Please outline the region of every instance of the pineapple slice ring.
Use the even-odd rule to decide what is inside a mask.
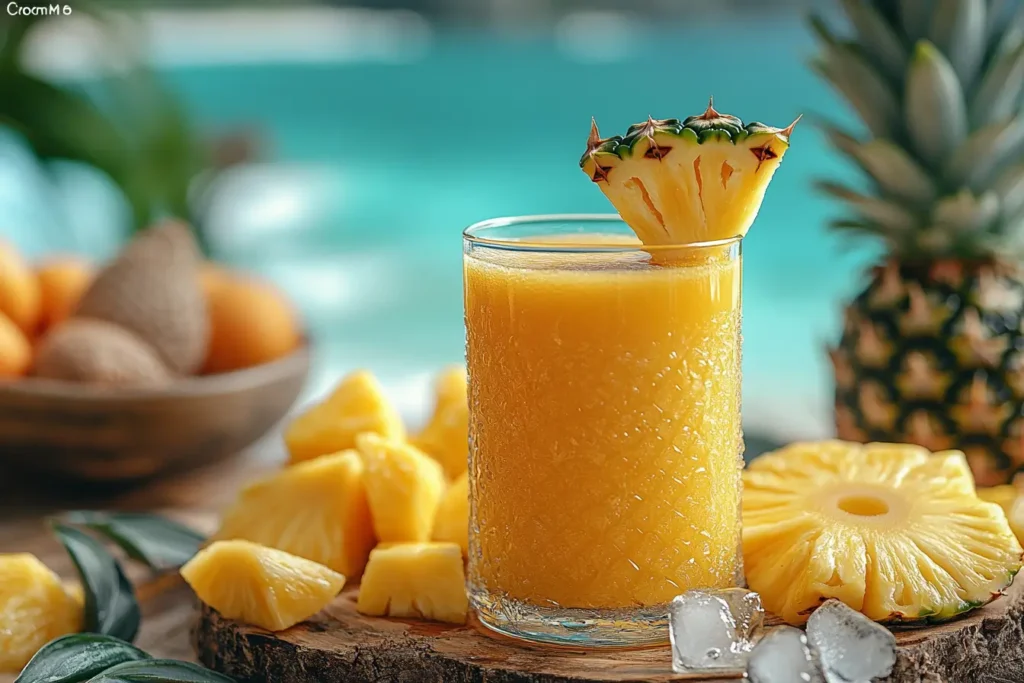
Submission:
[[[744,473],[743,548],[748,585],[761,594],[765,607],[793,625],[803,624],[820,603],[834,597],[873,619],[886,622],[942,621],[984,604],[999,596],[1020,568],[1022,550],[999,506],[979,499],[964,455],[956,450],[933,454],[917,446],[830,441],[795,444],[755,460]]]

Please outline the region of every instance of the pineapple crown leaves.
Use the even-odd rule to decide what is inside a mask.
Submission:
[[[811,62],[812,68],[835,89],[860,118],[868,135],[861,138],[825,120],[818,123],[830,145],[851,160],[872,183],[871,197],[830,181],[819,181],[817,188],[845,203],[854,214],[831,224],[837,230],[881,237],[896,257],[914,259],[1024,257],[1024,29],[1024,0],[839,0],[848,20],[848,35],[837,35],[819,15],[809,21],[822,50]]]
[[[671,147],[660,146],[659,140],[663,143],[669,139],[680,140],[694,144],[702,144],[712,141],[738,143],[752,136],[765,135],[775,136],[788,146],[790,136],[802,117],[798,117],[786,128],[771,127],[759,122],[744,123],[737,117],[719,112],[713,107],[713,97],[704,113],[681,120],[673,118],[665,119],[655,119],[649,115],[646,121],[631,125],[624,136],[601,137],[596,121],[593,117],[586,150],[580,160],[580,167],[587,169],[588,163],[593,164],[592,179],[596,182],[607,180],[607,175],[617,159],[624,159],[634,154],[640,142],[645,157],[658,159],[667,154]]]

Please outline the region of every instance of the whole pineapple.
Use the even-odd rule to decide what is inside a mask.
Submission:
[[[860,137],[827,123],[822,126],[830,143],[863,171],[869,183],[863,192],[832,182],[820,182],[820,189],[848,204],[851,216],[831,224],[848,235],[881,238],[887,249],[886,261],[871,271],[867,288],[846,308],[845,325],[838,347],[830,351],[836,378],[836,420],[839,437],[847,440],[912,442],[933,450],[957,448],[965,452],[979,484],[1004,483],[1024,466],[1024,91],[1024,7],[1020,0],[841,0],[854,34],[850,41],[836,36],[817,17],[812,21],[823,47],[813,66],[858,113],[868,134]]]

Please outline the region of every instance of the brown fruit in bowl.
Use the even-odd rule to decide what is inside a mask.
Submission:
[[[40,324],[43,331],[50,329],[69,318],[92,281],[94,274],[93,268],[86,262],[74,257],[61,257],[48,260],[36,268],[36,272],[41,292],[41,317]]]
[[[173,375],[164,364],[156,351],[136,335],[116,325],[102,321],[75,317],[52,331],[39,344],[32,374],[39,377],[111,386],[156,387],[168,384]]]
[[[31,268],[12,245],[0,241],[0,313],[5,315],[27,335],[32,335],[36,331],[40,315],[40,288],[36,277]]]
[[[0,312],[0,380],[24,375],[32,364],[32,350],[30,342],[20,328],[4,314]]]
[[[200,260],[197,246],[187,226],[171,221],[145,230],[126,247],[114,262],[101,271],[83,296],[74,315],[113,323],[132,333],[156,350],[166,367],[177,374],[190,374],[199,369],[206,355],[209,330],[204,298],[197,275]]]
[[[250,278],[213,271],[204,275],[204,285],[208,296],[207,304],[210,322],[210,340],[204,373],[221,373],[266,363],[287,355],[301,344],[301,330],[297,315],[291,304],[279,290],[267,283]]]

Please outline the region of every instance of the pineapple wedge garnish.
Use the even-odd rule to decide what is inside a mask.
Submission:
[[[355,451],[344,451],[300,463],[243,489],[238,499],[224,514],[220,529],[214,536],[215,540],[243,539],[287,552],[327,566],[349,577],[360,575],[375,542],[364,480],[365,470],[362,460]]]
[[[789,138],[797,121],[783,130],[758,123],[745,124],[737,117],[719,113],[710,104],[703,114],[685,119],[648,120],[630,127],[625,136],[601,137],[594,121],[580,166],[605,194],[625,221],[645,245],[678,245],[727,239],[745,235],[759,211],[765,192],[789,145]]]
[[[285,440],[290,456],[290,462],[296,463],[332,453],[354,448],[356,437],[363,432],[373,432],[390,438],[401,439],[405,437],[405,429],[398,413],[387,399],[378,380],[369,371],[359,370],[345,377],[326,400],[313,406],[294,420],[286,429]]]
[[[918,446],[827,441],[794,444],[754,460],[744,473],[743,520],[743,553],[749,587],[761,594],[765,608],[792,624],[802,624],[823,601],[835,597],[874,620],[886,622],[943,621],[992,601],[1008,586],[1021,566],[1021,548],[998,505],[978,499],[964,454],[955,450],[933,454]]]
[[[462,553],[455,543],[406,543],[373,550],[360,587],[357,603],[358,612],[369,615],[430,620],[461,624],[466,620],[468,608]]]
[[[60,579],[32,554],[0,555],[0,671],[19,672],[42,646],[54,638],[79,631],[82,625],[83,609],[81,602],[66,590]]]
[[[465,367],[455,366],[440,372],[435,385],[436,401],[433,415],[424,429],[412,439],[411,443],[438,461],[443,467],[448,478],[453,481],[468,470],[468,421],[467,379]]]
[[[202,602],[216,610],[225,617],[273,631],[284,630],[316,614],[338,595],[345,583],[345,577],[322,565],[278,550],[241,540],[215,542],[202,550],[181,569],[181,574]]]
[[[377,538],[383,542],[421,542],[429,540],[436,513],[446,487],[443,470],[437,462],[410,444],[383,438],[376,434],[368,433],[359,436],[357,440],[358,449],[366,469],[365,481],[374,529]]]

